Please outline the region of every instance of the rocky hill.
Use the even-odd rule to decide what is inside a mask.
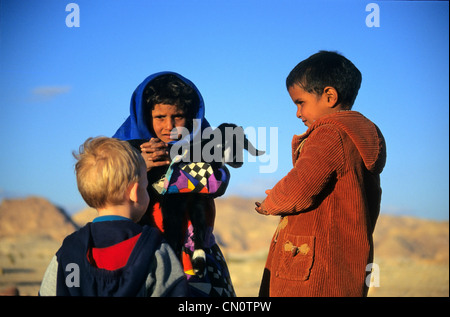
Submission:
[[[395,258],[417,260],[441,263],[449,263],[449,221],[437,221],[421,219],[405,216],[382,215],[379,219],[376,226],[374,236],[375,256],[391,259]]]
[[[0,205],[0,238],[7,237],[14,237],[34,235],[35,236],[47,236],[53,239],[60,241],[66,236],[78,228],[69,216],[62,209],[55,206],[46,199],[38,197],[29,197],[25,199],[10,199],[2,201]]]

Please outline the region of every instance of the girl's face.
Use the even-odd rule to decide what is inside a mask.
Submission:
[[[186,117],[184,111],[180,109],[175,105],[163,104],[156,104],[151,112],[152,118],[152,126],[157,138],[166,143],[173,141],[178,140],[180,132],[172,129],[176,128],[184,128],[186,125]]]

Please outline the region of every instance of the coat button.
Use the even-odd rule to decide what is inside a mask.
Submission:
[[[305,243],[303,244],[299,247],[298,248],[298,252],[302,254],[303,255],[307,255],[310,250],[309,244]]]

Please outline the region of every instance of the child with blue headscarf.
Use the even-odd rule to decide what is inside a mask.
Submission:
[[[197,87],[190,81],[179,74],[172,72],[161,72],[149,76],[137,87],[132,96],[130,107],[130,115],[117,131],[113,137],[128,141],[134,146],[139,149],[146,162],[149,184],[148,188],[151,203],[141,222],[159,228],[170,241],[174,237],[180,240],[180,250],[174,250],[181,260],[189,285],[192,296],[236,296],[233,287],[225,260],[215,240],[213,232],[215,216],[215,209],[214,198],[224,193],[229,178],[229,174],[225,167],[212,171],[210,179],[219,184],[220,190],[202,189],[202,204],[204,204],[206,227],[204,233],[204,250],[206,254],[206,267],[202,275],[193,271],[192,260],[194,249],[192,219],[189,219],[189,210],[185,210],[189,205],[183,203],[187,196],[181,193],[188,193],[196,187],[188,180],[189,185],[181,186],[183,173],[179,171],[175,178],[179,180],[177,186],[171,186],[177,191],[176,195],[168,196],[174,190],[158,190],[158,182],[170,173],[175,160],[170,154],[170,149],[181,144],[189,144],[202,135],[203,130],[210,126],[204,115],[205,111],[204,101]],[[179,205],[178,212],[182,213],[182,232],[168,232],[168,223],[177,217],[170,218],[161,211],[161,205],[167,200]],[[214,175],[220,175],[216,182]]]

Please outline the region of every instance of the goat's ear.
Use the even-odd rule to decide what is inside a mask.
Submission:
[[[259,150],[255,148],[253,144],[249,141],[245,135],[244,136],[244,149],[248,151],[251,155],[256,156],[264,155],[265,151]]]

